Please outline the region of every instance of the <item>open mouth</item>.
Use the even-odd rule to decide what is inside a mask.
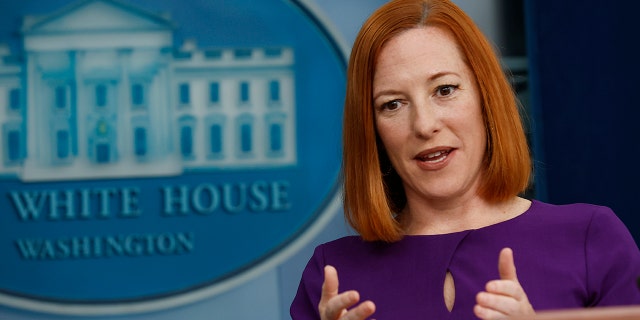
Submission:
[[[449,154],[453,149],[447,149],[445,150],[440,150],[432,152],[426,153],[422,153],[415,157],[416,160],[423,162],[436,163],[444,161],[448,156]]]

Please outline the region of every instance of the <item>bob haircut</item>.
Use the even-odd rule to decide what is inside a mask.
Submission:
[[[365,23],[357,36],[352,49],[347,72],[347,83],[343,123],[343,188],[345,218],[364,240],[393,242],[401,239],[404,234],[396,218],[406,204],[406,196],[399,176],[393,171],[386,153],[376,131],[372,97],[372,85],[377,59],[386,41],[409,29],[430,26],[441,28],[452,36],[473,74],[479,90],[482,112],[487,135],[487,147],[484,160],[482,181],[478,192],[480,197],[490,202],[500,202],[520,194],[528,187],[532,169],[529,149],[520,116],[518,101],[492,46],[471,19],[459,8],[448,0],[393,0],[376,10]]]

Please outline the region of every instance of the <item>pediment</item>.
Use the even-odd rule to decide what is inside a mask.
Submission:
[[[163,16],[151,13],[130,5],[111,0],[90,0],[76,3],[53,14],[37,18],[26,19],[23,27],[23,31],[26,35],[33,34],[69,33],[80,32],[84,33],[89,32],[99,32],[149,30],[165,30],[170,31],[173,27],[172,23]]]

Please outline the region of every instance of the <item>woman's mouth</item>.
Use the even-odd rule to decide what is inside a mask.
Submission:
[[[415,158],[417,160],[422,162],[433,163],[438,163],[444,161],[448,156],[452,149],[447,149],[445,150],[439,150],[431,152],[426,152],[418,154]]]

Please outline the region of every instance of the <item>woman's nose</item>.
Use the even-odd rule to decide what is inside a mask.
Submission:
[[[421,103],[415,104],[412,114],[413,130],[418,137],[424,138],[428,138],[439,131],[440,131],[441,127],[440,117],[438,113],[435,109],[433,105],[428,102],[423,102]]]

